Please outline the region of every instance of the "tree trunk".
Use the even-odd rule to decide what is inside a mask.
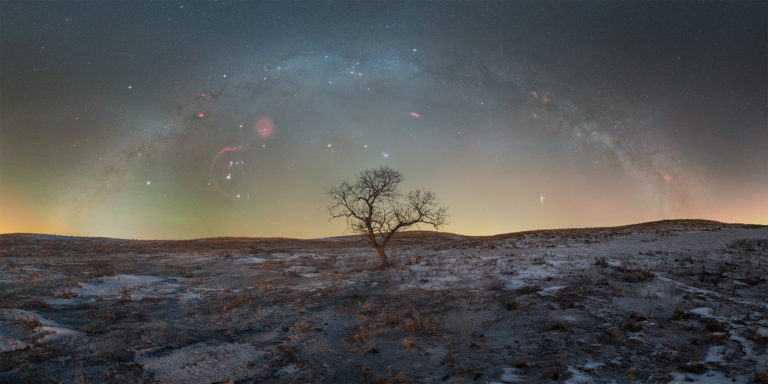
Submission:
[[[384,268],[385,267],[389,265],[386,255],[384,251],[384,247],[382,246],[378,246],[380,247],[376,247],[376,249],[380,258],[381,264]]]

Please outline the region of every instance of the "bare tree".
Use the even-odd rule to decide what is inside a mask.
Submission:
[[[396,190],[403,179],[402,173],[385,166],[362,171],[353,183],[343,182],[337,187],[331,188],[328,192],[334,203],[328,208],[332,219],[345,217],[348,226],[353,232],[363,235],[371,247],[377,250],[382,266],[390,265],[384,250],[397,231],[422,223],[430,225],[436,229],[445,224],[447,216],[447,207],[437,206],[437,198],[433,192],[418,189],[403,195]]]

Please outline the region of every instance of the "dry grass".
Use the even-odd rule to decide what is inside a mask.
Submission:
[[[426,233],[404,234],[389,252],[397,266],[384,270],[378,268],[375,254],[357,239],[297,241],[288,239],[214,239],[152,242],[103,239],[38,240],[0,236],[0,271],[16,280],[0,281],[0,307],[36,310],[65,327],[86,333],[83,338],[36,344],[28,350],[0,354],[0,382],[9,368],[31,372],[29,381],[38,382],[63,371],[54,381],[77,382],[142,382],[150,376],[133,358],[141,352],[164,356],[192,345],[251,344],[266,352],[265,357],[248,362],[249,380],[271,383],[296,381],[398,383],[449,380],[454,382],[497,381],[504,367],[532,382],[563,381],[587,359],[607,363],[583,373],[620,382],[661,380],[702,369],[695,364],[761,379],[760,372],[744,365],[739,344],[730,336],[740,336],[761,351],[768,341],[758,336],[760,318],[735,300],[746,302],[764,292],[766,260],[761,242],[728,241],[723,244],[728,256],[716,262],[706,261],[714,251],[661,250],[663,243],[649,243],[645,249],[598,253],[595,244],[620,240],[639,228],[662,239],[690,228],[709,230],[729,226],[704,222],[677,222],[594,230],[547,231],[490,238],[472,238]],[[101,297],[77,296],[76,282],[98,285],[101,277],[117,274],[152,275],[162,279],[150,287],[134,286]],[[729,362],[718,365],[699,363],[712,344],[727,346]],[[38,324],[32,319],[14,319],[12,326],[32,341]],[[675,355],[654,355],[660,349],[641,340],[651,337],[661,340]],[[711,307],[717,321],[698,315],[700,307]],[[65,304],[48,305],[48,298],[69,299]],[[731,318],[743,325],[733,328]]]

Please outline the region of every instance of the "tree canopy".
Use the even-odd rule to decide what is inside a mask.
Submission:
[[[362,171],[352,183],[345,181],[338,186],[330,189],[328,193],[334,203],[328,208],[332,219],[345,218],[348,226],[352,231],[364,236],[370,245],[377,250],[383,266],[389,265],[384,249],[397,231],[419,224],[427,224],[437,229],[446,223],[447,215],[447,208],[438,205],[436,196],[433,192],[419,189],[403,194],[398,191],[399,184],[404,180],[401,173],[389,167],[382,166]]]

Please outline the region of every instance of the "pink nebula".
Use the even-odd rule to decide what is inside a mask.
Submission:
[[[221,187],[216,179],[215,175],[215,171],[218,160],[224,153],[229,152],[234,152],[242,149],[245,147],[242,145],[232,147],[225,147],[220,150],[213,158],[209,170],[209,182],[216,192],[225,197],[232,197],[232,194],[225,191]],[[227,173],[226,180],[230,180],[232,175]]]
[[[197,114],[198,118],[202,118],[206,115],[205,114],[201,112],[202,113],[199,113]]]
[[[420,114],[415,112],[412,112],[408,114],[416,118],[420,118]]]
[[[253,127],[253,131],[259,135],[260,137],[265,138],[269,137],[273,132],[274,128],[274,124],[273,120],[267,117],[261,117],[254,123]]]

